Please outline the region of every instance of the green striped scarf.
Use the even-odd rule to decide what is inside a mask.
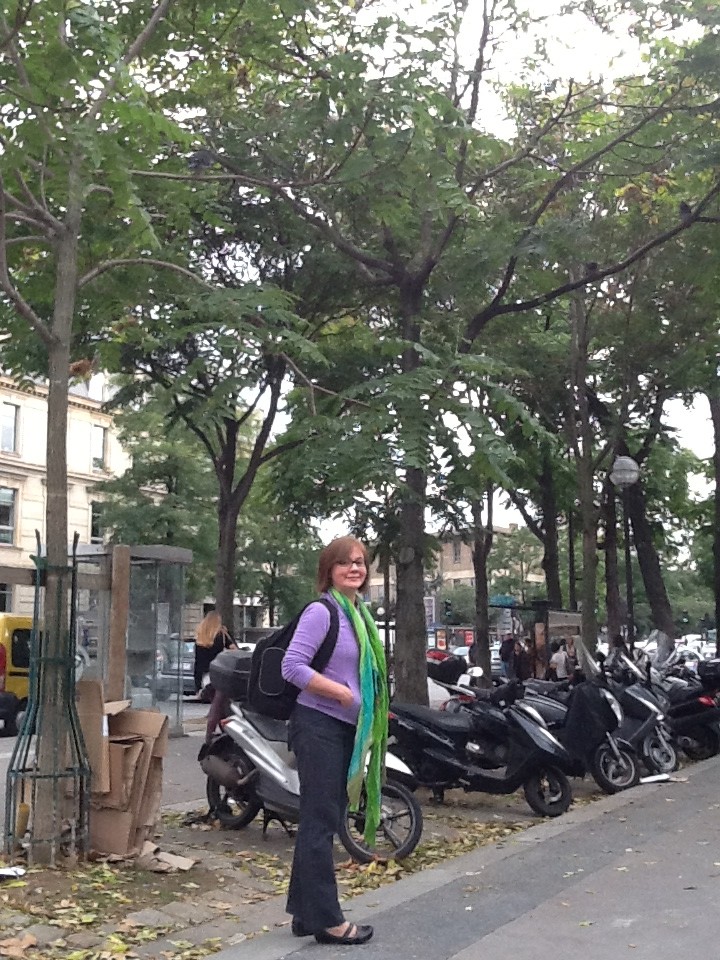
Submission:
[[[358,811],[364,781],[365,787],[366,805],[364,839],[368,845],[374,845],[381,814],[381,788],[384,777],[385,754],[387,745],[389,700],[384,649],[375,623],[368,608],[359,597],[356,605],[333,587],[330,592],[352,625],[359,647],[359,671],[361,700],[353,752],[348,773],[347,791],[351,811]]]

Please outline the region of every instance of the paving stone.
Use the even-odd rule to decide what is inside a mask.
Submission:
[[[26,928],[25,933],[34,936],[37,942],[37,946],[42,947],[61,939],[63,939],[63,932],[56,926],[41,924],[36,924]]]
[[[223,948],[243,942],[247,937],[239,930],[236,921],[218,921],[205,923],[179,931],[175,934],[163,937],[151,943],[144,944],[133,947],[133,954],[142,960],[164,960],[178,951],[175,945],[178,941],[186,941],[195,945],[202,945],[212,941],[217,941],[217,945]]]
[[[167,914],[151,908],[148,908],[137,912],[129,914],[126,919],[136,925],[145,927],[162,928],[170,926],[179,926],[178,921]]]
[[[32,917],[23,913],[6,910],[0,911],[0,929],[7,929],[13,931],[29,926],[32,922]]]
[[[168,945],[174,940],[182,939],[197,945],[202,944],[209,940],[219,940],[221,946],[226,947],[243,941],[247,938],[236,919],[225,919],[212,922],[206,922],[183,930],[174,936],[169,936],[164,939]]]
[[[68,936],[65,938],[68,944],[81,949],[90,949],[102,945],[105,941],[105,937],[89,932],[79,932]]]
[[[208,920],[215,916],[216,912],[209,904],[203,903],[184,901],[177,901],[164,905],[161,912],[166,913],[188,925],[195,925]]]

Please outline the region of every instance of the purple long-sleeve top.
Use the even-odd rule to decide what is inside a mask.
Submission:
[[[327,634],[330,624],[330,613],[322,603],[312,603],[304,611],[283,659],[282,674],[285,680],[301,689],[297,702],[351,724],[356,725],[360,707],[359,654],[358,642],[351,624],[335,599],[328,594],[324,594],[338,609],[339,629],[336,647],[322,675],[348,687],[353,692],[353,705],[344,708],[338,701],[309,692],[305,689],[316,672],[310,664]]]

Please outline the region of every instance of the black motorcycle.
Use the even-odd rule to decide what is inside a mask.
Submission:
[[[521,691],[515,684],[506,684],[492,692],[463,688],[464,693],[475,700],[470,709],[453,714],[416,705],[391,703],[389,733],[393,752],[410,768],[418,783],[431,789],[436,800],[442,801],[446,789],[460,788],[467,792],[511,794],[521,787],[532,810],[543,816],[554,817],[566,812],[573,798],[567,774],[572,773],[573,763],[566,750],[550,732],[539,714],[528,705],[516,701]]]

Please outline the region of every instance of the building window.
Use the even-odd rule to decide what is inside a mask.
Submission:
[[[11,612],[12,608],[12,586],[4,583],[0,583],[0,612]]]
[[[104,541],[104,532],[102,524],[102,503],[98,502],[91,502],[90,539],[90,544],[102,544]]]
[[[9,452],[13,453],[17,452],[17,433],[18,415],[19,407],[15,404],[3,402],[0,406],[0,450],[3,452]]]
[[[461,550],[462,544],[460,540],[453,540],[453,563],[459,564],[461,560]]]
[[[92,461],[92,468],[95,470],[105,470],[107,465],[107,428],[97,425],[93,425],[92,430],[92,447],[91,451]]]
[[[15,537],[15,505],[16,491],[12,489],[4,487],[0,487],[0,543],[13,544]]]

